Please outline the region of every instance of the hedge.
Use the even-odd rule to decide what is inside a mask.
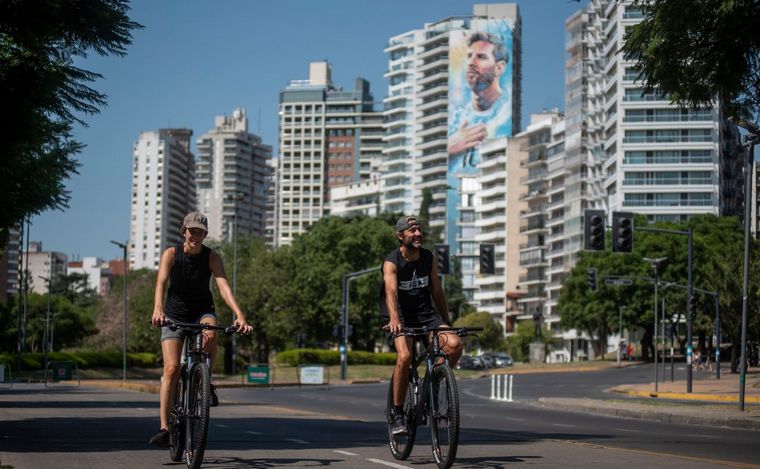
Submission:
[[[293,349],[277,353],[275,360],[280,364],[284,364],[292,366],[314,363],[328,365],[336,365],[340,364],[340,354],[337,350],[314,349]],[[375,353],[363,351],[348,351],[348,365],[368,364],[377,365],[394,365],[396,362],[396,353]]]
[[[52,352],[48,354],[48,361],[71,361],[76,363],[79,368],[108,367],[116,368],[123,366],[123,360],[121,352]],[[127,353],[127,362],[128,366],[144,367],[156,367],[156,353]],[[43,353],[21,353],[21,362],[22,369],[40,369],[44,368],[45,358]],[[0,356],[0,362],[8,364],[15,368],[16,364],[16,355],[4,354]]]

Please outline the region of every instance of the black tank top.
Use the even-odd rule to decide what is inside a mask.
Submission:
[[[204,245],[200,254],[191,257],[184,253],[183,244],[175,246],[174,262],[169,277],[169,286],[165,310],[166,316],[177,321],[190,322],[196,321],[201,315],[215,312],[214,305],[209,283],[211,275],[209,260],[211,249]]]
[[[396,267],[397,279],[398,311],[400,316],[413,320],[420,316],[427,316],[431,314],[437,314],[432,306],[430,277],[431,277],[433,255],[431,251],[421,248],[419,258],[415,261],[409,262],[402,257],[399,247],[386,256],[385,261],[392,262]],[[385,288],[381,284],[380,306],[382,315],[387,321],[389,317],[385,303]]]

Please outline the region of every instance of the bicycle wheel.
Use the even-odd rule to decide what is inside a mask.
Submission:
[[[401,436],[394,436],[392,432],[394,400],[393,397],[393,384],[394,376],[392,375],[390,382],[387,400],[386,415],[390,450],[394,458],[398,460],[404,460],[408,458],[413,448],[416,435],[416,418],[415,407],[417,400],[411,378],[408,388],[404,406],[405,417],[408,429],[407,435]]]
[[[172,406],[170,410],[169,423],[170,445],[170,454],[172,461],[177,462],[181,460],[185,447],[185,430],[183,405],[184,397],[183,380],[186,370],[186,365],[183,364],[181,369],[179,378],[175,387],[175,392]]]
[[[459,427],[459,405],[457,385],[452,370],[446,365],[439,365],[434,368],[431,377],[432,389],[430,417],[433,456],[439,468],[446,469],[452,465],[455,459],[458,445]]]
[[[206,443],[209,418],[210,386],[210,373],[205,364],[198,364],[191,369],[190,380],[190,396],[187,404],[186,431],[186,460],[188,468],[197,469],[201,466]]]

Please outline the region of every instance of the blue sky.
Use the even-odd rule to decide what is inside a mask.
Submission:
[[[63,252],[71,258],[93,256],[109,259],[120,257],[121,251],[108,240],[126,241],[129,235],[131,161],[132,146],[142,131],[168,127],[186,127],[194,130],[193,141],[212,128],[215,115],[229,115],[235,107],[247,108],[250,130],[276,149],[278,94],[292,79],[308,79],[308,62],[327,59],[332,65],[333,82],[350,90],[357,75],[368,79],[377,102],[385,96],[387,86],[383,76],[388,60],[382,49],[390,37],[448,17],[471,14],[473,2],[454,0],[267,0],[252,1],[142,0],[132,2],[132,18],[146,27],[134,33],[134,41],[125,58],[92,56],[80,65],[105,76],[92,86],[108,95],[109,105],[98,115],[85,117],[90,126],[76,129],[76,137],[87,146],[79,156],[80,172],[66,183],[71,193],[70,208],[64,211],[49,211],[32,219],[31,239],[43,241],[43,249]],[[564,109],[564,20],[586,3],[569,0],[518,0],[523,22],[523,129],[531,113],[555,107]]]

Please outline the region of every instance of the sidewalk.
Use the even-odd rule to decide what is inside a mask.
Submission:
[[[686,393],[687,384],[685,380],[660,382],[658,386],[658,392],[654,392],[654,383],[634,385],[622,385],[610,389],[611,399],[562,398],[539,398],[539,404],[543,407],[580,412],[586,412],[666,422],[728,427],[760,431],[760,370],[754,369],[746,374],[745,389],[745,411],[739,410],[739,374],[723,373],[720,380],[713,377],[692,380],[692,393]]]

